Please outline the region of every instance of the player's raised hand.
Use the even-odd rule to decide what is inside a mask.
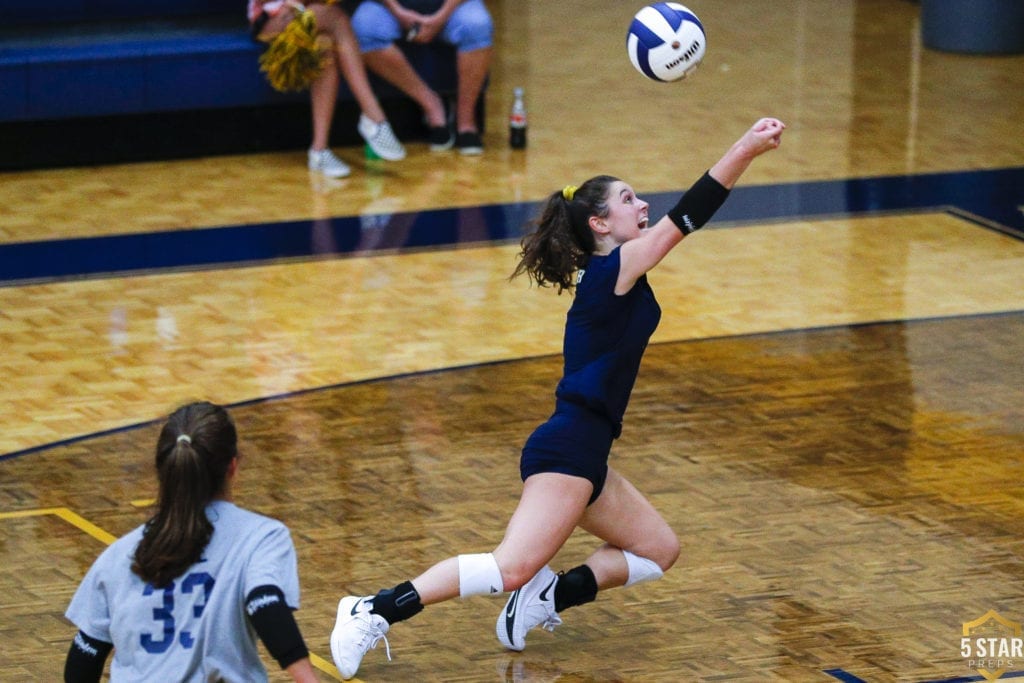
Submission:
[[[778,147],[781,143],[781,136],[786,127],[783,122],[775,118],[767,117],[758,120],[740,140],[740,144],[747,149],[751,156],[757,156]]]

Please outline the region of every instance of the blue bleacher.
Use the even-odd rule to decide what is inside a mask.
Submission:
[[[250,40],[245,15],[245,0],[53,0],[43,3],[7,3],[0,39],[0,122],[46,121],[129,114],[142,114],[237,107],[254,107],[304,101],[308,94],[281,94],[271,88],[257,68],[261,46]],[[439,92],[449,95],[456,91],[455,51],[444,45],[406,45],[405,49],[417,71]],[[374,79],[375,90],[383,100],[400,96],[394,89]],[[352,100],[343,81],[339,101]]]

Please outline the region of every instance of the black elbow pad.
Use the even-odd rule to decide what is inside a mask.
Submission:
[[[64,671],[64,683],[96,683],[100,681],[107,657],[113,648],[112,644],[93,638],[82,631],[78,631],[69,649],[66,659]]]
[[[684,235],[688,235],[705,225],[725,201],[730,191],[705,172],[682,197],[679,201],[667,214],[677,227]]]
[[[246,598],[246,612],[257,634],[271,655],[283,669],[309,654],[291,609],[287,606],[283,592],[278,586],[266,585],[253,589]]]

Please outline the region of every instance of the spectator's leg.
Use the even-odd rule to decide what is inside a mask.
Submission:
[[[442,33],[442,39],[457,48],[458,94],[456,112],[456,125],[459,132],[477,131],[476,106],[488,73],[493,53],[493,20],[482,0],[466,0],[455,9]]]
[[[331,55],[325,62],[324,72],[310,85],[313,136],[311,149],[315,151],[323,150],[328,147],[331,127],[339,88],[338,71],[335,59]]]
[[[334,52],[342,75],[345,79],[363,114],[374,122],[379,123],[386,120],[384,112],[370,85],[363,60],[359,52],[358,46],[347,16],[339,5],[325,5],[315,4],[308,7],[315,13],[319,30],[331,38]]]
[[[419,104],[423,110],[428,126],[438,127],[446,125],[443,101],[421,78],[398,47],[393,45],[384,48],[365,53],[364,58],[367,65],[372,71],[386,80]]]
[[[458,81],[458,90],[456,116],[456,124],[458,132],[476,131],[478,127],[476,119],[476,103],[482,91],[490,66],[493,49],[489,47],[466,52],[458,52],[457,57]]]

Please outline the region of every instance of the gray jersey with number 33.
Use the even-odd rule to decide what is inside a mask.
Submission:
[[[130,571],[132,556],[142,536],[143,527],[137,528],[108,547],[93,564],[70,603],[65,616],[87,635],[114,645],[111,681],[267,681],[267,675],[258,653],[255,633],[245,613],[244,599],[252,589],[265,585],[279,586],[292,610],[300,605],[296,554],[289,531],[281,522],[241,508],[226,501],[214,501],[206,509],[215,530],[202,558],[167,587],[155,589]]]

